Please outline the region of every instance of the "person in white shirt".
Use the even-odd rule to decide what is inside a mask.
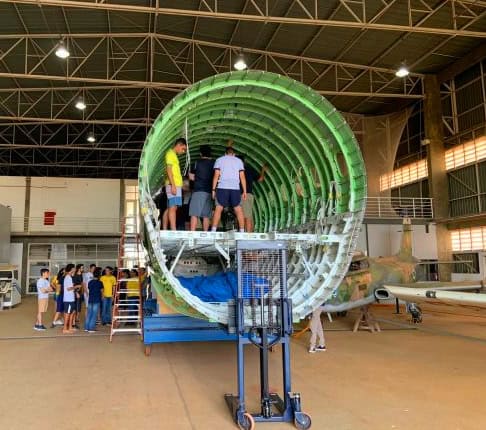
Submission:
[[[38,305],[38,309],[36,322],[34,326],[34,330],[41,331],[47,330],[46,329],[42,322],[42,314],[46,312],[48,308],[49,293],[53,291],[50,285],[49,278],[50,273],[48,269],[41,269],[40,273],[41,277],[37,280]]]
[[[65,275],[62,288],[64,293],[63,297],[64,309],[64,325],[63,334],[67,334],[74,333],[73,327],[74,321],[74,313],[76,308],[75,303],[75,289],[72,278],[75,272],[75,268],[74,264],[67,264],[65,271]]]
[[[96,265],[94,264],[90,264],[89,269],[89,271],[83,273],[83,287],[84,297],[86,308],[88,304],[88,287],[89,281],[93,279],[93,274],[96,267]]]
[[[227,146],[225,155],[217,159],[214,165],[214,173],[212,185],[212,196],[216,201],[216,206],[213,217],[212,227],[211,231],[216,231],[224,208],[228,207],[232,207],[237,218],[240,232],[244,232],[244,216],[241,204],[241,199],[246,200],[247,196],[245,172],[243,162],[235,156],[235,152],[232,146]],[[242,191],[240,194],[240,183]]]

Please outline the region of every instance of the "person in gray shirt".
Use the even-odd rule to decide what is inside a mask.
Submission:
[[[226,148],[225,155],[217,159],[214,165],[214,174],[212,184],[212,196],[216,201],[216,206],[213,217],[212,227],[212,231],[216,231],[221,217],[222,212],[225,207],[232,207],[237,218],[240,232],[244,232],[244,217],[241,205],[241,198],[245,201],[247,197],[246,188],[246,180],[243,162],[235,156],[235,152],[232,146]],[[242,193],[240,195],[240,182],[241,184]]]

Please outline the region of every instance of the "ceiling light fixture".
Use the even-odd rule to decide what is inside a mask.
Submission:
[[[58,58],[65,59],[69,57],[70,55],[70,54],[63,41],[61,40],[58,44],[55,54]]]
[[[93,132],[89,132],[87,136],[87,141],[91,143],[92,143],[96,142],[96,138]]]
[[[79,98],[75,104],[75,107],[80,110],[85,110],[87,106],[82,98]]]
[[[400,78],[402,78],[408,76],[410,72],[409,71],[407,67],[403,64],[402,64],[399,69],[395,72],[395,75]]]
[[[238,70],[236,71],[241,71],[247,69],[248,67],[246,62],[242,50],[239,55],[236,58],[234,65],[234,69]]]

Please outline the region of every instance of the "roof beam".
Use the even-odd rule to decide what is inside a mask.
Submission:
[[[195,43],[202,46],[224,49],[232,49],[236,54],[243,49],[245,53],[250,53],[262,55],[265,54],[280,58],[294,60],[304,60],[313,63],[329,65],[336,65],[353,68],[371,70],[386,73],[395,73],[394,69],[380,67],[354,63],[330,60],[302,55],[293,55],[280,52],[249,48],[240,46],[181,37],[168,34],[156,33],[132,33],[134,32],[122,33],[119,32],[115,33],[82,33],[62,34],[56,33],[0,34],[0,40],[12,40],[16,44],[20,43],[17,39],[27,40],[46,39],[52,39],[57,42],[59,38],[68,39],[122,39],[130,38],[141,39],[145,39],[150,37],[159,40],[163,40],[186,43]],[[422,77],[423,75],[419,73],[411,73],[412,76]]]
[[[320,18],[317,14],[317,8],[311,13],[306,9],[301,11],[301,17],[290,17],[270,15],[268,7],[255,9],[253,13],[245,13],[223,12],[225,3],[217,0],[213,0],[211,9],[200,10],[188,8],[168,8],[145,6],[140,6],[136,4],[106,3],[95,0],[89,1],[57,0],[0,0],[4,3],[29,4],[39,6],[44,6],[116,11],[121,12],[168,15],[173,16],[184,16],[202,18],[284,24],[293,25],[327,26],[332,27],[365,29],[385,31],[445,35],[461,37],[486,38],[486,32],[479,31],[460,30],[456,28],[456,21],[455,10],[461,3],[470,5],[477,8],[486,8],[486,3],[460,0],[450,0],[451,25],[447,28],[441,27],[429,27],[414,25],[413,21],[406,25],[390,24],[371,22],[365,16],[361,17],[355,14],[346,15],[347,20],[332,20]],[[410,2],[406,2],[408,6],[407,11],[410,11]],[[270,0],[264,0],[267,7]],[[405,2],[401,2],[406,8]]]
[[[18,60],[19,55],[28,55],[28,46],[39,39],[53,39],[52,47],[59,38],[59,34],[42,34],[16,34],[0,35],[0,40],[10,43],[11,47],[7,45],[0,57],[10,61],[14,68],[7,69],[0,64],[0,77],[15,79],[36,79],[74,83],[79,87],[83,83],[91,85],[128,86],[135,88],[155,88],[178,92],[194,83],[194,74],[185,77],[184,82],[180,81],[181,72],[186,64],[185,58],[179,58],[180,51],[189,48],[192,52],[191,66],[202,69],[207,78],[215,73],[227,72],[233,70],[230,62],[224,66],[219,63],[219,57],[239,52],[241,47],[162,34],[146,33],[87,33],[64,35],[63,38],[70,44],[83,45],[82,40],[90,46],[83,54],[71,59],[66,59],[64,68],[52,68],[50,74],[41,71],[37,64],[47,63],[49,56],[54,57],[50,49],[36,57],[36,63]],[[248,49],[244,50],[250,63],[254,63],[256,68],[271,71],[278,70],[280,74],[299,80],[308,85],[321,94],[328,96],[341,95],[345,96],[418,99],[422,97],[422,75],[414,72],[407,78],[411,81],[409,86],[384,86],[385,91],[376,91],[376,82],[396,82],[395,70],[380,67],[274,52],[258,49]],[[153,69],[155,60],[148,62],[141,71],[133,70],[133,65],[127,60],[134,56],[142,45],[146,47],[150,45],[150,55],[162,59],[167,68],[160,70]],[[109,67],[110,63],[109,58],[100,64],[98,60],[100,55],[106,55],[107,46],[122,44],[127,38],[134,39],[131,48],[124,51],[125,61],[119,63],[116,69]],[[352,81],[357,76],[364,77],[359,88],[338,84]],[[97,68],[92,74],[89,65],[96,61]],[[106,67],[105,73],[100,73],[99,67]],[[314,85],[316,76],[320,76],[318,83]],[[144,69],[151,66],[150,74]],[[173,49],[174,44],[167,42],[177,42],[177,46]],[[323,68],[327,76],[322,78]],[[123,79],[116,78],[124,75]]]
[[[486,43],[483,43],[475,48],[463,57],[459,58],[458,60],[451,64],[439,73],[438,74],[438,79],[439,83],[443,83],[452,79],[459,74],[463,72],[473,65],[478,63],[486,57]]]
[[[0,73],[0,78],[34,79],[35,80],[56,81],[81,82],[102,84],[106,85],[110,84],[115,88],[119,85],[132,88],[147,88],[178,92],[188,87],[189,84],[165,82],[127,81],[129,80],[116,80],[93,78],[85,78],[81,77],[67,78],[61,76],[45,75],[28,75],[20,73]],[[402,98],[415,100],[424,98],[422,94],[385,93],[360,91],[347,91],[345,92],[329,90],[316,90],[316,92],[322,95],[333,96],[369,97],[392,99]]]

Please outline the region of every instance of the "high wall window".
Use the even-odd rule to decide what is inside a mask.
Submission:
[[[457,145],[446,151],[445,156],[446,167],[448,171],[450,217],[456,217],[481,213],[486,211],[486,135],[465,143]]]
[[[423,159],[399,168],[388,174],[381,175],[380,180],[380,190],[383,191],[391,188],[395,188],[403,185],[418,181],[428,176],[427,164],[427,160]]]
[[[125,209],[126,225],[125,225],[127,233],[133,233],[137,232],[137,227],[136,223],[139,222],[140,210],[139,212],[138,189],[138,185],[136,181],[125,181]]]
[[[482,227],[462,228],[464,229],[451,230],[450,234],[451,236],[451,244],[453,252],[472,251],[477,251],[486,250],[486,226],[480,226]]]
[[[446,169],[451,170],[465,165],[474,163],[486,158],[486,135],[476,140],[463,144],[455,146],[445,152]]]
[[[127,268],[131,268],[137,266],[143,266],[145,259],[143,251],[140,245],[137,249],[137,243],[133,234],[141,232],[141,225],[142,221],[140,215],[138,185],[137,181],[125,181],[125,232],[129,235],[125,238],[124,257],[123,265]]]
[[[32,243],[28,245],[28,256],[27,277],[28,281],[27,294],[37,293],[36,282],[40,275],[41,268],[49,268],[52,277],[57,274],[60,269],[69,263],[78,264],[84,264],[86,270],[92,263],[102,267],[110,266],[117,267],[118,249],[118,243],[56,243],[52,244]]]

